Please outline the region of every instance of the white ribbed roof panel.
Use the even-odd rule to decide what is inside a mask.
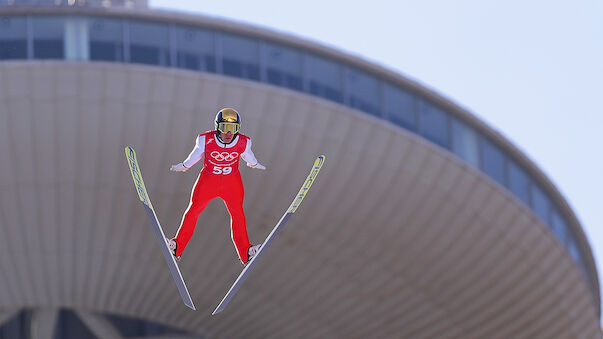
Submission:
[[[72,307],[79,310],[120,314],[165,323],[211,337],[304,338],[310,337],[375,338],[407,337],[418,338],[594,338],[600,335],[596,306],[582,273],[547,227],[515,197],[481,173],[431,143],[385,122],[318,98],[252,82],[206,74],[142,66],[94,63],[44,62],[7,62],[0,64],[0,190],[0,227],[5,239],[0,244],[0,310],[10,311],[24,307]],[[269,169],[256,171],[243,167],[248,227],[252,242],[261,241],[280,217],[301,184],[315,156],[326,153],[327,162],[314,188],[225,312],[213,318],[210,314],[240,270],[231,241],[226,209],[219,200],[211,202],[202,216],[180,266],[199,312],[189,311],[181,302],[134,190],[122,149],[128,144],[136,149],[151,199],[168,234],[175,233],[199,168],[180,174],[168,172],[169,166],[186,158],[198,133],[211,129],[214,112],[224,106],[236,107],[243,115],[242,131],[253,138],[255,154]]]

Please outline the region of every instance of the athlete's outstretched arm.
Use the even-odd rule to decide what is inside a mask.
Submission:
[[[170,169],[171,171],[184,172],[186,171],[195,164],[202,158],[204,154],[205,140],[205,136],[201,135],[197,137],[195,146],[186,159],[182,162],[176,165],[172,165]]]
[[[260,164],[256,158],[251,148],[252,144],[251,139],[248,139],[245,151],[241,154],[241,158],[246,161],[247,165],[248,166],[252,168],[261,169],[263,170],[267,168],[266,167]]]

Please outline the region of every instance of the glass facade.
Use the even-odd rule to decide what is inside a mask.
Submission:
[[[558,211],[554,210],[552,214],[552,220],[551,224],[552,230],[556,235],[559,240],[566,245],[569,243],[568,233],[568,229],[566,223],[561,215]]]
[[[417,131],[417,122],[416,97],[396,86],[388,84],[383,84],[383,108],[386,119],[387,119],[395,124],[403,127],[412,131]]]
[[[64,47],[65,24],[66,20],[60,17],[39,17],[32,20],[33,50],[33,57],[36,59],[63,59],[65,54]]]
[[[308,83],[308,91],[312,94],[330,100],[341,103],[343,102],[343,81],[342,66],[337,63],[315,55],[308,54],[306,57],[306,76]]]
[[[167,24],[138,21],[129,21],[129,57],[131,62],[154,65],[165,66],[170,66],[170,36]]]
[[[550,203],[549,199],[541,189],[535,184],[531,185],[532,208],[537,216],[547,225],[551,225],[550,210]]]
[[[124,30],[122,20],[99,18],[91,18],[89,25],[89,52],[90,60],[105,61],[113,61],[120,62],[124,61]]]
[[[425,97],[356,67],[309,51],[266,40],[197,27],[125,18],[98,16],[5,15],[0,17],[0,60],[23,59],[58,59],[129,62],[215,73],[262,82],[306,93],[339,103],[381,118],[419,135],[454,154],[500,184],[527,206],[549,227],[575,260],[583,260],[583,256],[572,232],[547,193],[539,185],[537,180],[514,160],[512,155],[469,124],[447,110],[437,106]],[[580,267],[587,267],[583,262],[579,262]]]
[[[350,106],[371,114],[377,116],[381,116],[381,111],[379,105],[381,101],[380,98],[379,81],[374,77],[356,69],[351,68],[347,70],[347,78],[346,80],[349,104]]]
[[[425,101],[420,101],[419,127],[420,134],[422,135],[427,139],[447,149],[451,149],[449,119],[449,115],[435,106]]]
[[[200,71],[212,72],[216,72],[215,43],[214,35],[212,32],[195,28],[180,26],[176,26],[174,30],[176,50],[177,67]]]
[[[522,201],[525,205],[530,206],[531,202],[530,197],[530,181],[528,176],[524,170],[518,165],[513,161],[509,160],[508,164],[509,182],[509,187],[510,191]]]
[[[265,79],[269,83],[279,86],[285,87],[296,90],[301,91],[303,90],[303,65],[302,54],[293,49],[271,43],[265,43],[263,50],[266,67]]]
[[[0,17],[0,60],[15,59],[27,59],[27,28],[26,17],[22,16],[6,17]]]
[[[455,118],[452,118],[451,128],[452,132],[452,151],[458,156],[474,167],[479,169],[479,158],[480,160],[479,152],[478,135],[476,131],[471,128],[466,124]]]
[[[480,138],[481,160],[481,169],[493,179],[503,186],[507,186],[505,156],[501,149],[484,137]]]
[[[222,39],[222,65],[223,73],[227,75],[254,80],[260,80],[260,67],[259,42],[257,39],[253,39],[237,36],[227,34],[223,34]]]

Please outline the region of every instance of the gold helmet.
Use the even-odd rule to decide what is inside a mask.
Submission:
[[[240,127],[240,117],[237,111],[231,108],[223,108],[216,114],[215,121],[215,128],[218,134],[223,133],[228,133],[229,131],[234,134],[238,134]]]

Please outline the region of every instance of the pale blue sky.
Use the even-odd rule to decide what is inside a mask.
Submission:
[[[269,0],[199,1],[187,0],[150,0],[151,6],[217,16],[262,26],[326,44],[400,72],[433,89],[468,109],[504,135],[529,156],[549,177],[564,195],[582,223],[593,250],[602,286],[603,238],[603,150],[603,2],[596,0],[563,1],[557,0],[518,0],[496,1],[461,0],[388,1],[376,0],[354,4],[347,1],[324,1],[310,0],[294,2]]]

